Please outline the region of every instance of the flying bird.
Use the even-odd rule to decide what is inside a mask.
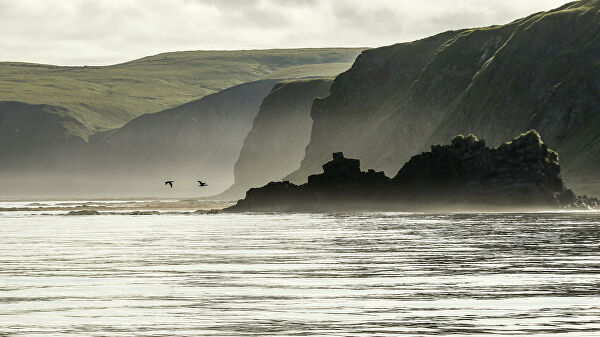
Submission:
[[[165,181],[164,185],[165,184],[166,185],[170,185],[171,188],[173,188],[173,182],[175,182],[171,180],[169,181]]]
[[[200,180],[198,180],[199,187],[203,187],[208,186],[206,183]]]

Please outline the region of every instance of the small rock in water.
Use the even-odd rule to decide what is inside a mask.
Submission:
[[[76,211],[71,211],[66,214],[67,215],[71,216],[80,215],[99,215],[101,214],[97,211],[93,210],[80,210]]]

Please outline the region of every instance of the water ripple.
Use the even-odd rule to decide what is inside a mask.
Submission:
[[[350,336],[450,336],[473,335],[600,336],[600,213],[452,214],[371,213],[367,214],[225,214],[192,216],[173,214],[150,216],[111,215],[68,217],[30,214],[0,217],[0,336]]]

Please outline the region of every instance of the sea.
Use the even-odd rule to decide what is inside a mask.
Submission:
[[[111,201],[0,201],[0,336],[407,336],[600,336],[600,213],[594,211],[535,213],[456,213],[436,214],[414,213],[255,213],[233,214],[192,211],[214,207],[220,202],[127,200]]]

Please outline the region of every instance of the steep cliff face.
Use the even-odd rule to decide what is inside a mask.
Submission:
[[[312,124],[310,113],[311,106],[314,99],[328,95],[332,79],[311,79],[282,82],[277,84],[270,93],[263,101],[258,114],[254,120],[252,128],[246,137],[234,169],[234,184],[223,193],[214,197],[221,199],[239,199],[249,188],[261,186],[274,179],[279,179],[298,168],[303,157],[305,148],[309,141]]]
[[[10,172],[19,172],[38,169],[47,169],[55,166],[57,162],[74,153],[84,146],[85,142],[79,137],[72,135],[71,130],[85,129],[85,126],[72,117],[65,115],[65,109],[57,106],[28,104],[21,102],[0,102],[0,169],[3,173]],[[65,152],[55,151],[59,148],[63,148]]]
[[[290,180],[305,181],[307,176],[318,171],[320,165],[331,152],[341,150],[353,157],[359,157],[370,167],[391,172],[414,154],[457,134],[477,133],[494,145],[507,140],[513,135],[532,128],[538,129],[548,144],[562,153],[566,179],[580,191],[600,193],[600,170],[590,167],[598,168],[600,129],[600,116],[600,0],[586,0],[568,4],[555,10],[533,15],[506,25],[449,32],[418,41],[365,51],[358,58],[352,68],[335,79],[330,96],[314,103],[311,113],[314,123],[310,141],[300,169],[289,176]],[[579,184],[577,177],[582,177],[588,184]]]
[[[81,138],[70,135],[65,123],[78,123],[73,118],[61,115],[61,108],[18,104],[10,109],[10,114],[4,114],[0,126],[4,132],[0,134],[0,181],[5,197],[60,196],[170,196],[177,197],[211,195],[231,185],[233,178],[232,169],[246,135],[250,129],[263,99],[279,80],[262,80],[239,85],[168,110],[137,117],[120,129],[93,135],[86,144]],[[162,181],[174,179],[176,189],[165,189]],[[209,186],[201,189],[197,186],[196,179],[208,180]],[[8,108],[5,103],[0,105],[0,113]]]
[[[283,79],[333,76],[349,68],[356,55],[364,48],[224,51],[192,51],[161,54],[112,66],[67,67],[0,61],[0,183],[4,197],[89,196],[204,196],[222,191],[232,183],[232,169],[244,139],[263,99],[275,83]],[[180,180],[172,191],[166,191],[159,181],[169,178]],[[199,189],[194,185],[197,178],[209,180],[209,188]]]
[[[314,121],[310,142],[306,150],[306,155],[299,170],[288,176],[288,180],[302,182],[311,174],[319,171],[321,163],[326,161],[334,150],[342,150],[350,156],[363,158],[365,162],[373,162],[375,158],[369,154],[374,149],[374,154],[381,152],[371,147],[382,142],[384,135],[379,133],[383,131],[387,134],[390,126],[385,119],[398,104],[405,100],[409,89],[440,45],[458,34],[458,32],[447,32],[420,41],[367,50],[360,54],[352,68],[336,77],[331,87],[331,94],[325,98],[315,100],[310,114]]]
[[[178,193],[197,195],[217,192],[232,184],[232,168],[238,155],[245,136],[249,131],[263,99],[278,80],[264,80],[239,85],[168,110],[138,117],[113,133],[93,137],[91,145],[98,159],[94,169],[104,173],[109,171],[111,175],[121,178],[117,189],[143,191],[149,181],[160,182],[164,179],[176,179]],[[200,191],[196,185],[196,179],[209,180],[209,186]]]

